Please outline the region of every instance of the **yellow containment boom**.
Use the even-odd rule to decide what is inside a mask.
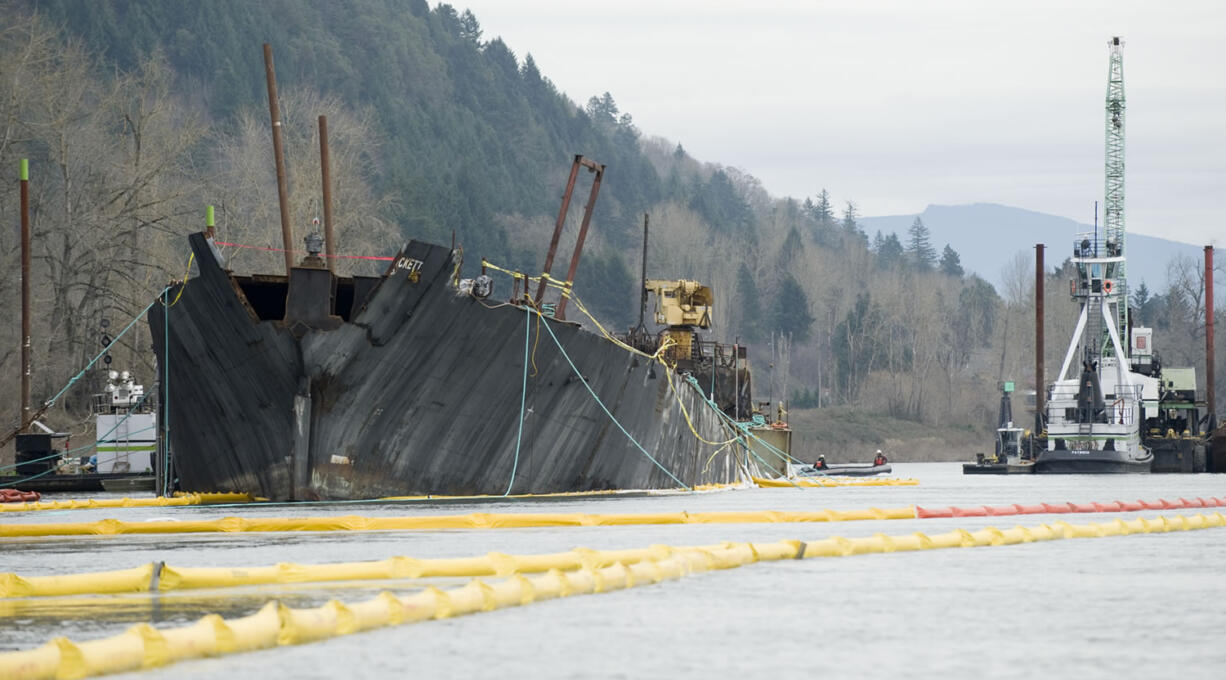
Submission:
[[[727,543],[716,546],[691,548],[662,546],[633,555],[637,560],[621,561],[622,555],[609,555],[603,567],[590,558],[603,554],[593,551],[579,569],[552,568],[531,578],[512,571],[506,579],[491,581],[475,579],[463,586],[446,589],[432,587],[401,597],[387,591],[368,601],[346,604],[334,600],[314,609],[294,609],[273,601],[247,617],[225,619],[213,613],[190,625],[159,629],[143,623],[112,637],[75,643],[61,636],[33,649],[0,653],[0,677],[13,680],[46,680],[85,677],[160,667],[180,661],[305,643],[389,626],[491,611],[576,595],[601,593],[681,579],[689,575],[770,561],[847,556],[908,551],[1013,545],[1052,540],[1208,529],[1226,525],[1226,516],[1217,513],[1136,519],[1083,525],[1064,523],[1007,529],[989,527],[975,531],[957,530],[942,534],[878,535],[860,538],[831,537],[814,541],[792,540],[763,543]]]

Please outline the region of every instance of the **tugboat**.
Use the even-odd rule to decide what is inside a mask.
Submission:
[[[1012,415],[1011,395],[1014,390],[1014,382],[1008,381],[1003,384],[999,413],[994,455],[990,458],[983,453],[976,453],[976,462],[963,464],[963,474],[1029,474],[1034,472],[1034,464],[1030,442],[1024,447],[1025,432],[1022,428],[1015,426]]]

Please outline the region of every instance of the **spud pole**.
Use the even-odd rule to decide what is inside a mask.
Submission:
[[[28,178],[28,159],[23,158],[20,162],[21,265],[21,383],[20,388],[21,410],[21,431],[30,425],[31,333],[30,304],[30,272],[31,268]]]

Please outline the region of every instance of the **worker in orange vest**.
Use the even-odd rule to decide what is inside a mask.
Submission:
[[[874,466],[881,466],[887,464],[887,459],[884,455],[881,450],[876,450],[876,456],[874,460]]]

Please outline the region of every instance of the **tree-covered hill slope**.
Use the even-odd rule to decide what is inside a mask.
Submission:
[[[572,154],[582,153],[610,167],[595,214],[602,235],[618,247],[630,245],[641,211],[661,198],[661,179],[637,146],[638,134],[629,117],[619,117],[615,105],[585,109],[559,93],[526,54],[516,55],[501,39],[485,37],[475,16],[444,4],[431,9],[424,0],[349,0],[330,2],[219,0],[197,2],[190,0],[29,0],[25,4],[81,40],[119,70],[133,69],[149,54],[159,50],[212,118],[225,124],[241,111],[267,106],[261,44],[272,44],[281,91],[307,87],[340,98],[348,107],[373,109],[380,152],[374,180],[379,191],[396,197],[391,217],[406,235],[446,243],[453,231],[470,252],[513,258],[510,264],[527,268],[543,255],[543,244],[525,242],[493,217],[498,214],[547,215],[556,210]]]

